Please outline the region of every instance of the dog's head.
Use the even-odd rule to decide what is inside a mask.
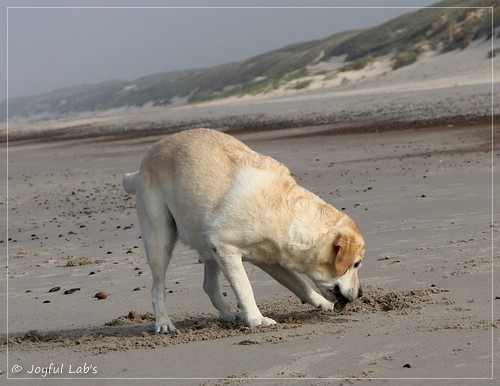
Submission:
[[[351,302],[362,296],[362,291],[358,277],[358,270],[361,266],[365,252],[365,241],[358,228],[353,222],[349,222],[333,232],[330,237],[318,259],[314,270],[318,277],[311,277],[318,287],[323,296],[335,304],[334,309],[339,312],[344,309],[348,302]]]

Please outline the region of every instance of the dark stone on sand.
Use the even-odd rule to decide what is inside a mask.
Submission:
[[[103,292],[98,292],[93,296],[96,298],[100,300],[108,299],[107,298],[107,294]]]
[[[82,289],[78,288],[71,288],[73,289],[69,289],[65,291],[64,290],[64,295],[71,294],[77,291],[79,291]]]

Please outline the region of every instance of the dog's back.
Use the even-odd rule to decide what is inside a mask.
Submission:
[[[216,131],[205,129],[196,129],[179,133],[168,137],[154,145],[143,160],[140,172],[126,175],[123,182],[126,192],[136,193],[140,196],[148,196],[150,201],[152,196],[162,200],[175,221],[179,238],[185,243],[198,250],[206,247],[204,237],[213,223],[215,214],[220,215],[223,206],[228,204],[231,195],[238,194],[238,190],[251,193],[256,184],[265,184],[267,170],[272,178],[283,177],[289,184],[294,182],[287,168],[274,159],[255,152],[233,137]]]

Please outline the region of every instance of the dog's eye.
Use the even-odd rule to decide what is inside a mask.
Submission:
[[[356,262],[353,266],[355,267],[353,268],[358,268],[360,266],[361,262]]]

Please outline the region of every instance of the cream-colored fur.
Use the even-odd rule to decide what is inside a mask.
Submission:
[[[286,167],[274,159],[255,152],[233,137],[211,129],[194,129],[172,135],[154,145],[146,155],[138,172],[125,175],[123,185],[127,192],[136,194],[136,204],[148,261],[153,275],[152,297],[156,320],[155,327],[157,332],[176,331],[168,316],[165,301],[165,273],[177,239],[198,251],[205,267],[204,289],[224,320],[231,321],[238,317],[249,327],[275,324],[274,320],[263,316],[256,305],[251,285],[244,269],[243,261],[248,261],[261,268],[297,295],[302,301],[325,310],[342,310],[348,301],[353,301],[362,294],[356,273],[364,256],[365,245],[362,235],[352,220],[312,193],[297,184]],[[222,272],[236,293],[239,309],[234,311],[223,298],[219,280]],[[298,274],[305,274],[317,285],[322,295],[318,294]]]

